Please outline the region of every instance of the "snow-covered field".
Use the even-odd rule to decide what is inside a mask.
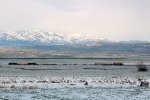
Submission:
[[[58,66],[36,66],[38,67],[30,66],[6,66],[2,65],[0,69],[0,100],[111,100],[109,99],[116,100],[149,100],[150,98],[150,87],[146,88],[147,87],[140,87],[141,81],[143,81],[150,82],[150,75],[149,71],[147,72],[138,72],[135,66],[95,66],[97,67],[90,65],[82,66],[82,63],[77,66],[69,65],[65,67],[65,65],[61,66],[57,65]],[[88,69],[84,69],[83,67],[90,68]],[[27,69],[19,69],[22,68],[24,67]],[[56,68],[60,68],[57,71]],[[91,67],[95,69],[90,69]]]
[[[135,77],[0,77],[0,99],[5,100],[33,100],[61,100],[111,100],[109,99],[118,100],[149,100],[150,98],[150,88],[140,87],[140,81]],[[149,78],[141,81],[145,81],[150,82]]]
[[[135,77],[0,77],[0,88],[12,88],[29,89],[36,89],[43,88],[41,89],[53,88],[57,88],[74,87],[104,87],[108,88],[121,87],[139,87],[141,81],[143,81],[150,82],[150,80],[148,79],[141,79],[140,81]]]
[[[76,87],[71,88],[67,87],[68,88],[64,88],[46,89],[0,89],[0,99],[3,100],[149,100],[150,98],[150,89],[148,88],[141,88],[137,87],[127,88],[101,88],[103,87],[93,88],[89,87],[83,88],[74,88]]]

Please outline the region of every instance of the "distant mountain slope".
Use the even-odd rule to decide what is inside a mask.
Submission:
[[[13,31],[11,32],[1,32],[0,35],[0,45],[3,46],[23,46],[23,48],[27,48],[30,49],[30,48],[34,49],[59,52],[88,52],[107,53],[146,53],[146,54],[150,53],[150,42],[142,41],[126,41],[116,42],[110,41],[107,39],[102,38],[94,36],[78,35],[64,34],[48,32],[40,31]]]
[[[77,34],[79,35],[73,34],[74,35],[70,34],[64,34],[56,33],[41,31],[13,31],[11,32],[4,32],[6,33],[2,32],[0,34],[0,41],[1,45],[58,45],[75,44],[89,45],[97,45],[99,42],[108,41],[108,40],[98,37],[92,36],[88,36],[84,35],[84,36]]]
[[[134,44],[128,43],[102,43],[101,45],[89,46],[73,45],[58,45],[42,46],[30,46],[25,48],[30,48],[40,50],[50,51],[61,52],[74,52],[79,53],[77,52],[82,53],[136,53],[149,54],[150,52],[150,43],[132,43]]]

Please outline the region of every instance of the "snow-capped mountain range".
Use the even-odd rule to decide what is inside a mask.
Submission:
[[[0,32],[0,43],[3,44],[3,43],[6,44],[14,44],[18,45],[16,44],[29,45],[41,45],[39,44],[46,45],[59,45],[74,44],[91,45],[97,45],[101,42],[109,42],[109,40],[107,39],[102,38],[95,36],[89,35],[91,36],[87,35],[73,34],[67,34],[55,33],[43,31],[34,31],[24,30],[22,31],[14,31],[4,32]]]
[[[103,52],[110,53],[133,53],[142,53],[149,54],[150,52],[150,42],[146,41],[118,41],[118,42],[92,35],[69,34],[55,33],[44,31],[33,31],[26,30],[22,31],[14,31],[4,32],[0,32],[0,46],[12,46],[16,47],[16,46],[35,49],[38,50],[43,50],[59,52],[89,52],[100,52],[105,53]]]

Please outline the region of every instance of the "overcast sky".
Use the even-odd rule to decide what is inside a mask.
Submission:
[[[34,29],[47,30],[47,31],[63,33],[74,34],[90,34],[98,36],[105,38],[109,38],[113,40],[150,40],[150,0],[0,0],[0,30],[13,30]]]

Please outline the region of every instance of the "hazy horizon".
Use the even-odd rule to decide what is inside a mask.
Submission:
[[[150,22],[150,1],[148,0],[92,0],[38,0],[0,0],[0,30],[5,30],[9,31],[14,30],[25,30],[27,29],[32,30],[37,29],[42,30],[59,33],[72,34],[78,34],[83,35],[88,34],[86,35],[92,36],[91,35],[100,37],[113,40],[115,41],[119,40],[126,41],[133,40],[150,41],[149,36],[150,38],[150,28],[149,30]]]

